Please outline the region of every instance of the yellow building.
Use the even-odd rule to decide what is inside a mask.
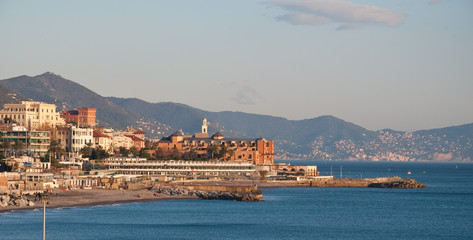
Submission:
[[[0,118],[3,122],[6,118],[7,119],[31,130],[38,129],[42,129],[50,127],[53,128],[57,125],[64,125],[65,121],[60,117],[60,113],[56,112],[56,106],[53,104],[49,104],[41,102],[27,101],[23,101],[18,104],[5,104],[4,109],[0,110]]]

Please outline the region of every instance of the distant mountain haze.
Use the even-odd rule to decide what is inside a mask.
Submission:
[[[147,136],[161,138],[181,129],[186,133],[192,134],[201,131],[202,118],[206,117],[210,121],[209,133],[219,132],[228,137],[263,137],[269,140],[274,140],[277,154],[276,159],[356,160],[381,161],[473,161],[473,124],[418,131],[411,133],[386,129],[377,131],[371,131],[333,116],[323,116],[311,119],[299,120],[289,120],[285,118],[231,111],[211,112],[199,109],[183,104],[169,102],[151,103],[135,98],[103,97],[81,85],[50,72],[33,77],[21,76],[0,81],[0,104],[29,99],[56,104],[59,111],[75,109],[79,107],[97,108],[97,120],[100,125],[119,129],[131,126],[147,132]]]

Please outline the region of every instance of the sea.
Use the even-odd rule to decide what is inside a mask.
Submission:
[[[248,202],[205,200],[181,200],[129,203],[101,206],[46,209],[46,239],[298,239],[473,239],[473,163],[384,162],[308,161],[293,161],[292,164],[307,165],[317,165],[321,174],[355,178],[364,178],[394,176],[413,178],[427,185],[426,189],[337,188],[276,188],[263,190],[264,202]],[[41,210],[0,213],[0,239],[41,239],[43,214]]]

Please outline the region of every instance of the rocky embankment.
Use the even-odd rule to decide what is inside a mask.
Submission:
[[[416,180],[408,178],[404,178],[396,181],[377,183],[373,183],[367,186],[370,187],[386,188],[399,189],[413,189],[426,188],[427,186],[421,183]]]
[[[0,195],[0,207],[2,208],[10,206],[21,207],[35,206],[34,202],[28,199],[24,196],[23,195],[7,194],[4,194]]]
[[[151,190],[156,192],[156,194],[161,194],[169,196],[183,196],[196,197],[201,199],[212,200],[224,200],[243,201],[247,202],[256,201],[260,201],[261,196],[261,192],[255,193],[242,193],[234,192],[212,191],[206,191],[194,190],[181,187],[166,187],[161,186],[157,187],[153,187]]]

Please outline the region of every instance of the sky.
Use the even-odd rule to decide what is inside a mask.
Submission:
[[[0,80],[22,75],[35,76],[49,71],[80,84],[103,96],[137,98],[150,102],[178,102],[209,111],[238,111],[283,117],[292,120],[301,120],[326,115],[332,115],[371,130],[388,129],[410,131],[473,123],[473,0],[283,0],[279,1],[229,0],[124,1],[120,0],[44,1],[0,0]]]

